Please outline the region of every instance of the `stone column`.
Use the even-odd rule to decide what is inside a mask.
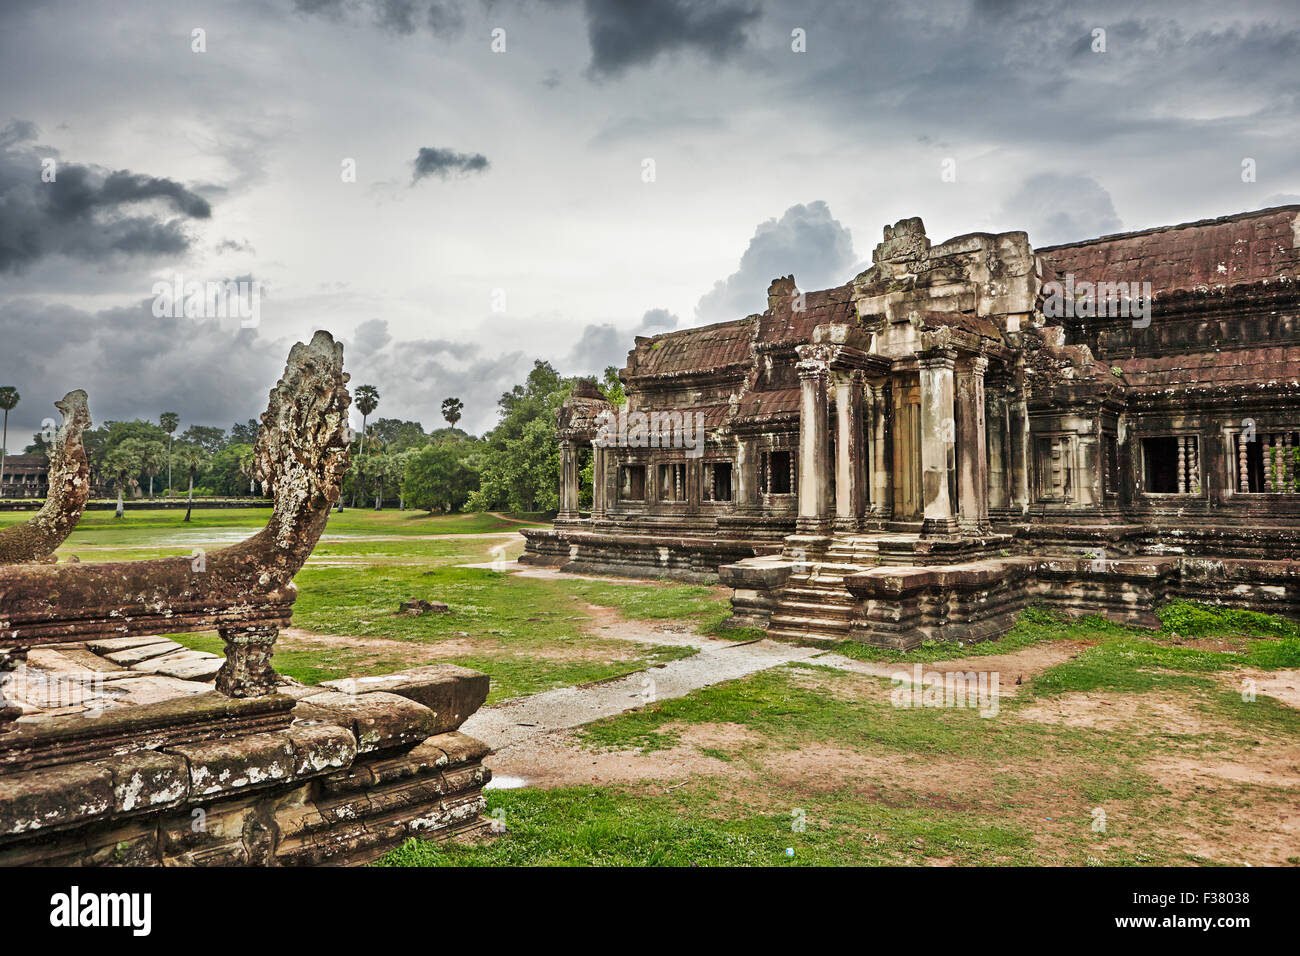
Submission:
[[[951,478],[954,467],[954,376],[955,354],[951,349],[935,349],[921,355],[919,361],[921,456],[923,516],[922,535],[953,534],[957,529],[957,522],[953,512]]]
[[[758,472],[759,452],[754,442],[748,439],[738,439],[736,445],[736,455],[734,468],[736,483],[734,507],[738,510],[756,508],[759,501]]]
[[[593,442],[592,446],[593,466],[593,489],[592,516],[593,520],[603,518],[606,506],[606,493],[605,474],[607,455],[606,448],[598,442]]]
[[[801,405],[798,474],[798,516],[796,527],[800,532],[810,534],[825,534],[829,529],[829,505],[830,491],[828,415],[828,371],[825,364],[813,359],[799,362],[798,369],[801,386]]]
[[[862,372],[854,371],[837,375],[835,382],[836,406],[836,439],[835,528],[839,531],[853,532],[860,530],[862,518],[866,509],[866,471],[863,412],[863,385]]]
[[[1006,409],[1004,399],[995,392],[993,400],[986,405],[987,425],[988,486],[988,509],[1003,509],[1008,506],[1007,481],[1008,476],[1005,471],[1006,427]]]
[[[1009,404],[1009,419],[1010,463],[1012,474],[1012,509],[1027,513],[1029,505],[1029,452],[1030,432],[1027,403],[1022,390]]]
[[[886,380],[869,384],[872,407],[872,446],[871,464],[872,468],[871,517],[878,522],[888,522],[893,516],[893,490],[890,445],[890,408],[891,398],[889,386]]]
[[[985,374],[988,364],[987,356],[976,355],[962,361],[957,365],[955,380],[955,405],[957,432],[959,525],[963,531],[983,533],[988,531],[988,455],[986,443],[985,404]]]
[[[561,472],[560,505],[556,520],[575,520],[579,518],[578,497],[578,459],[577,448],[571,439],[562,439],[560,443],[561,457]]]

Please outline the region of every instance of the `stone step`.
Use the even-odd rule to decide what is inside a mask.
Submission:
[[[812,603],[822,606],[852,607],[855,602],[849,593],[841,589],[837,590],[823,589],[808,587],[792,587],[788,586],[782,591],[778,601],[778,606],[784,606],[790,602]]]
[[[809,637],[832,640],[842,640],[847,638],[849,633],[849,621],[840,622],[817,617],[774,615],[767,631],[769,637],[797,640]]]

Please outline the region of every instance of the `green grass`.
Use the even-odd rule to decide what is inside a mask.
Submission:
[[[849,790],[821,796],[811,805],[758,813],[733,805],[725,816],[717,814],[717,801],[726,797],[706,786],[662,795],[636,793],[618,788],[577,787],[547,791],[489,791],[489,812],[504,823],[508,834],[488,842],[473,845],[409,841],[377,863],[382,866],[787,866],[892,864],[938,858],[966,864],[1031,862],[1033,841],[1022,828],[957,814],[937,814],[925,807],[892,808],[861,801]],[[797,819],[804,821],[802,831],[794,829]]]

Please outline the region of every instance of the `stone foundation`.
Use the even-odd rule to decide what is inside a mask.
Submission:
[[[235,700],[211,691],[144,704],[106,709],[97,715],[24,718],[0,742],[0,865],[310,865],[367,863],[411,837],[438,839],[490,832],[482,790],[492,774],[481,763],[488,746],[455,730],[487,697],[487,675],[448,665],[310,687],[288,684],[280,694]]]

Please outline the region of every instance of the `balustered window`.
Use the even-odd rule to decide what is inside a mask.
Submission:
[[[1259,428],[1233,434],[1231,443],[1235,451],[1234,491],[1239,493],[1292,494],[1300,493],[1300,432],[1292,430]]]
[[[732,500],[732,462],[705,462],[703,466],[703,496],[705,501],[720,501],[724,502]]]
[[[1072,435],[1040,436],[1035,441],[1035,468],[1038,484],[1036,497],[1038,501],[1068,503],[1074,500],[1075,452],[1075,439]]]
[[[645,501],[646,470],[644,465],[625,465],[620,467],[619,490],[619,496],[620,500],[639,501]]]
[[[679,502],[686,500],[686,467],[684,463],[659,464],[658,479],[658,492],[660,501]]]
[[[760,458],[760,484],[765,494],[778,495],[791,494],[796,485],[795,468],[795,456],[789,451],[769,451],[762,454]]]
[[[1143,457],[1144,492],[1150,494],[1186,494],[1199,495],[1202,489],[1201,478],[1199,438],[1191,435],[1145,437],[1141,441]]]

